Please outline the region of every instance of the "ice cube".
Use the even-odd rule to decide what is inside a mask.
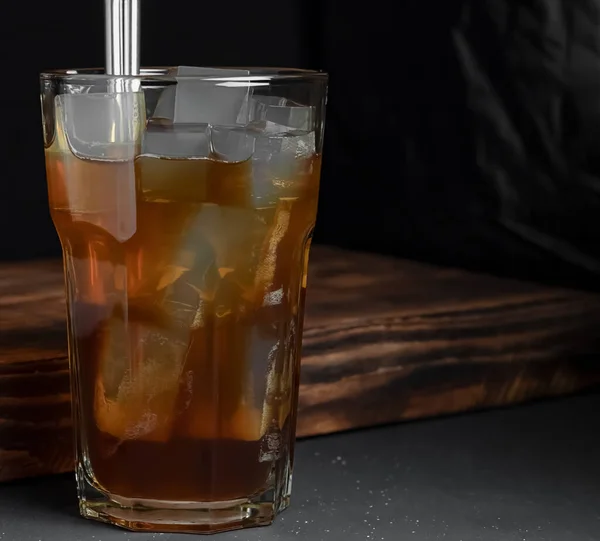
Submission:
[[[99,370],[96,382],[94,411],[97,425],[100,430],[120,440],[134,439],[150,441],[166,441],[170,436],[185,355],[188,342],[178,333],[157,327],[146,321],[125,320],[116,316],[105,325],[99,350]]]
[[[234,269],[238,271],[248,270],[252,263],[252,254],[261,243],[267,231],[267,227],[259,218],[253,209],[243,209],[207,203],[202,208],[195,218],[189,230],[190,237],[184,241],[188,246],[200,236],[207,239],[214,251],[216,267],[222,269]]]
[[[250,99],[249,114],[251,122],[267,122],[271,124],[271,130],[275,129],[278,131],[288,131],[293,130],[310,131],[314,120],[315,108],[311,106],[305,106],[282,97],[253,95]]]
[[[208,124],[175,124],[151,121],[148,124],[143,140],[143,154],[150,155],[180,158],[208,158],[210,150],[210,136]]]
[[[202,229],[198,224],[192,223],[176,252],[172,264],[165,268],[163,275],[156,290],[164,290],[162,305],[169,316],[171,323],[185,329],[196,329],[205,325],[205,317],[206,303],[213,299],[221,274],[217,266],[216,257],[216,252]]]
[[[311,130],[314,120],[314,107],[304,106],[281,97],[253,95],[251,99],[250,114],[252,127],[255,131],[255,139],[253,159],[253,199],[255,207],[274,207],[280,197],[291,197],[299,194],[305,183],[307,175],[307,162],[315,153],[315,132]]]
[[[74,221],[86,222],[102,228],[116,239],[122,242],[130,238],[136,231],[135,169],[133,160],[139,149],[142,121],[137,114],[143,115],[143,96],[138,93],[121,94],[97,94],[63,95],[56,97],[55,135],[52,144],[47,150],[47,160],[50,202],[53,208],[68,210]]]
[[[250,85],[241,80],[238,86],[222,86],[228,81],[203,80],[202,77],[218,77],[227,78],[248,76],[250,71],[191,67],[181,66],[176,69],[174,75],[178,83],[163,89],[150,120],[144,142],[144,152],[158,156],[175,157],[207,157],[211,149],[219,159],[230,161],[241,161],[249,158],[252,151],[250,138],[244,144],[242,132],[225,133],[224,128],[217,129],[213,136],[212,147],[210,143],[209,126],[227,126],[246,125],[248,121],[248,100],[250,93]]]
[[[292,132],[286,131],[279,125],[267,121],[263,130],[256,136],[253,159],[253,198],[255,207],[263,207],[274,206],[281,197],[291,197],[298,196],[304,188],[311,173],[311,160],[315,153],[315,133],[296,131]]]
[[[212,156],[222,161],[233,162],[239,162],[247,160],[251,158],[254,152],[255,140],[254,131],[244,128],[232,128],[220,126],[213,126],[210,131],[211,153]]]
[[[190,218],[188,226],[172,259],[172,263],[165,268],[156,288],[164,294],[162,303],[171,320],[186,329],[203,326],[206,303],[215,301],[223,305],[223,310],[241,300],[246,289],[253,291],[255,269],[258,263],[258,255],[267,232],[267,226],[252,209],[241,209],[208,203],[201,206],[196,215]]]
[[[111,94],[100,93],[94,94],[64,94],[56,96],[56,109],[62,122],[62,126],[68,146],[76,157],[98,160],[132,160],[139,150],[145,119],[144,93],[140,92],[126,92]]]
[[[250,93],[250,85],[241,80],[239,85],[232,86],[226,85],[227,81],[203,80],[202,77],[213,77],[232,78],[249,76],[250,72],[246,70],[223,69],[180,66],[174,75],[177,80],[177,84],[164,90],[159,100],[153,116],[171,120],[175,123],[181,123],[225,125],[246,124],[247,120],[242,112],[247,110],[247,103]]]
[[[250,159],[254,151],[254,132],[243,128],[234,128],[204,124],[168,124],[164,122],[150,121],[148,125],[143,144],[143,153],[145,157],[188,159],[210,158],[220,162],[239,163]],[[184,179],[175,172],[174,166],[170,165],[173,174],[164,180],[175,182],[180,182]],[[203,165],[197,164],[188,164],[187,168],[196,169],[199,174],[201,169],[211,168],[209,163]],[[150,171],[146,171],[148,176],[157,179],[157,175]],[[218,174],[216,166],[212,172]],[[213,185],[219,181],[215,178]],[[206,176],[201,174],[198,178]],[[157,166],[162,169],[165,167]]]
[[[309,157],[315,154],[315,135],[314,131],[309,132],[284,130],[280,125],[269,122],[267,122],[264,130],[257,136],[256,151],[258,154],[257,159],[261,156],[266,156],[269,161],[279,160],[282,162],[288,162],[292,159]]]
[[[247,105],[247,117],[250,124],[259,124],[265,121],[267,109],[271,106],[283,106],[288,102],[285,98],[273,96],[252,95],[248,100]]]

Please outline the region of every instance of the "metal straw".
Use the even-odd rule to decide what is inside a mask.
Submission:
[[[140,0],[105,0],[105,36],[106,74],[127,76],[140,74]]]

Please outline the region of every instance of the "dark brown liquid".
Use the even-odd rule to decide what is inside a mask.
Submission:
[[[273,459],[290,448],[290,436],[297,382],[297,361],[307,258],[306,246],[315,220],[319,170],[319,157],[300,160],[274,197],[258,206],[252,199],[250,162],[229,164],[206,160],[188,161],[141,157],[134,162],[86,162],[66,153],[47,151],[47,167],[52,215],[63,246],[69,301],[70,349],[76,368],[76,392],[81,449],[89,458],[90,474],[105,491],[128,498],[189,501],[222,501],[251,495],[265,487]],[[266,441],[280,440],[277,453],[264,453]]]
[[[119,445],[119,441],[104,434],[98,434],[98,441],[91,446],[95,477],[114,493],[132,498],[160,499],[171,501],[225,501],[252,495],[265,486],[271,463],[259,461],[261,442],[226,439],[203,440],[171,438],[167,444],[130,440]],[[98,456],[100,452],[117,447],[111,456]]]

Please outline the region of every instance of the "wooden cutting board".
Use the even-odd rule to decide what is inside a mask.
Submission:
[[[574,392],[600,383],[600,295],[553,288],[406,261],[318,246],[312,250],[304,341],[298,427],[299,437],[492,406],[514,404],[528,399]],[[0,480],[65,471],[72,469],[71,428],[62,269],[59,260],[0,264]]]

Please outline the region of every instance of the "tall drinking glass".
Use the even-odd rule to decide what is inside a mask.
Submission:
[[[303,314],[309,248],[317,211],[327,78],[320,72],[270,69],[221,69],[182,67],[144,70],[136,77],[109,76],[98,70],[68,70],[41,74],[41,93],[50,211],[62,244],[68,309],[68,332],[79,503],[81,515],[136,530],[208,532],[266,524],[290,502]]]

